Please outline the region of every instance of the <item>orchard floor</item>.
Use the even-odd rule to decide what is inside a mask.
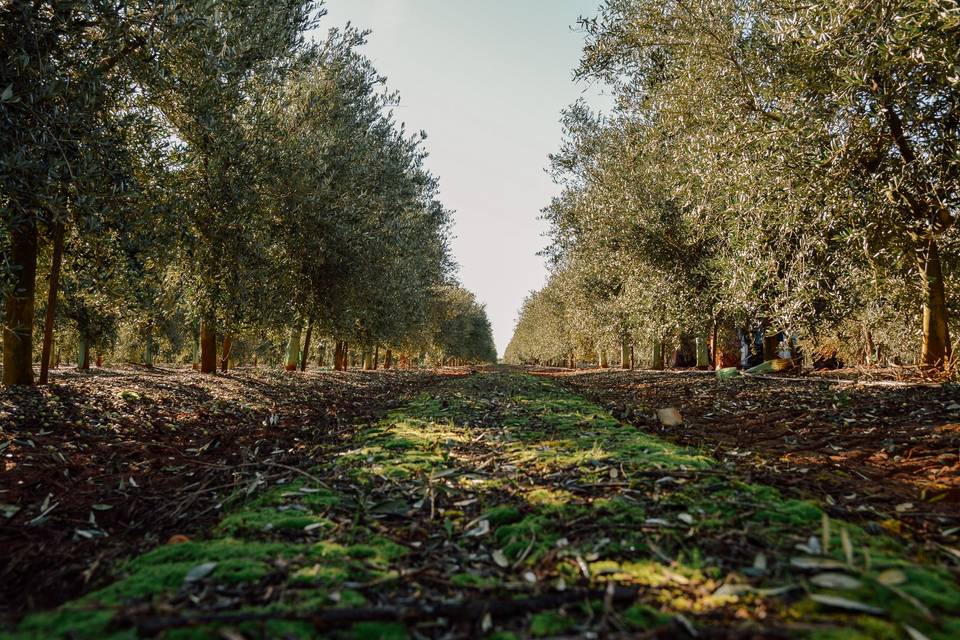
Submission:
[[[460,637],[960,638],[959,554],[948,528],[931,529],[948,511],[899,529],[891,524],[926,508],[926,500],[877,520],[861,509],[834,510],[840,497],[792,481],[799,468],[729,463],[722,430],[702,427],[708,400],[735,413],[729,422],[751,420],[764,406],[748,382],[738,390],[703,376],[677,374],[674,385],[654,374],[586,374],[550,378],[501,368],[476,372],[308,374],[250,371],[210,379],[184,371],[129,371],[64,375],[50,390],[3,393],[3,442],[7,442],[1,502],[21,509],[0,519],[6,562],[3,596],[17,598],[10,614],[32,610],[7,631],[15,638],[347,638]],[[768,407],[802,416],[806,409],[840,426],[858,401],[820,400],[836,390],[817,387]],[[702,440],[695,448],[676,443],[687,426],[664,431],[644,417],[651,409],[678,407]],[[915,394],[903,413],[944,402],[941,390]],[[74,583],[57,597],[39,599],[59,573]],[[607,386],[624,388],[598,404],[577,394],[600,395]],[[779,429],[787,414],[754,429]],[[617,419],[600,405],[607,403],[628,420]],[[628,412],[619,401],[638,397]],[[897,425],[894,410],[881,412]]]
[[[111,580],[118,560],[179,535],[192,536],[210,529],[220,517],[223,498],[259,479],[269,483],[285,478],[292,472],[281,465],[305,468],[322,461],[321,453],[354,433],[357,424],[371,424],[388,408],[400,404],[404,398],[452,373],[397,371],[370,373],[299,372],[294,374],[268,369],[244,369],[214,376],[201,375],[189,368],[153,367],[93,368],[87,373],[68,367],[53,371],[50,387],[0,389],[0,572],[0,620],[18,618],[24,611],[54,606]]]
[[[792,496],[819,500],[831,515],[864,522],[872,529],[881,527],[923,541],[957,545],[960,540],[960,384],[905,383],[851,371],[755,378],[741,377],[719,382],[711,372],[685,371],[539,370],[566,388],[599,403],[626,422],[672,442],[705,451],[742,477],[774,485]],[[677,407],[685,421],[681,427],[664,427],[654,416],[656,408]]]

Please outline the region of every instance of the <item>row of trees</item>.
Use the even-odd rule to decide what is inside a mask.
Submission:
[[[444,359],[484,359],[492,341],[483,309],[454,283],[448,245],[450,213],[437,201],[437,181],[424,166],[423,133],[408,133],[391,115],[398,98],[359,50],[367,35],[350,27],[331,30],[324,39],[307,39],[324,12],[311,0],[190,0],[113,3],[96,0],[13,1],[0,6],[0,243],[4,299],[3,380],[6,385],[34,383],[33,362],[39,357],[43,382],[53,353],[69,350],[87,367],[91,351],[152,364],[158,353],[171,359],[194,360],[204,373],[229,364],[231,354],[280,361],[292,369],[305,359],[311,337],[324,336],[344,355],[353,347],[366,353],[382,347]],[[450,317],[475,318],[482,315],[477,335],[450,335]],[[286,341],[286,356],[268,348]],[[38,274],[48,276],[46,290],[37,287]]]
[[[635,343],[643,346],[642,360],[656,364],[678,348],[694,360],[698,345],[712,347],[715,365],[739,361],[739,335],[762,333],[768,356],[780,349],[832,350],[848,362],[898,361],[943,368],[953,357],[948,319],[957,311],[958,237],[955,226],[960,198],[960,15],[953,0],[815,0],[804,5],[778,0],[606,0],[597,18],[581,22],[588,38],[577,76],[610,84],[617,106],[604,117],[577,103],[564,113],[564,145],[551,159],[552,173],[563,191],[544,212],[552,227],[550,283],[527,300],[507,356],[514,361],[557,362]]]

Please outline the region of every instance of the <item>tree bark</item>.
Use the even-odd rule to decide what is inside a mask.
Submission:
[[[628,340],[624,339],[621,344],[621,360],[620,365],[622,369],[630,369],[630,345]]]
[[[722,318],[718,318],[714,327],[713,338],[713,361],[715,369],[738,366],[741,360],[740,340],[734,325]]]
[[[779,350],[778,352],[779,341],[778,334],[770,335],[765,334],[763,338],[763,360],[767,361],[775,359],[779,357]]]
[[[930,238],[920,265],[924,286],[923,309],[923,333],[920,360],[921,366],[925,368],[942,368],[948,364],[952,355],[948,323],[948,312],[946,304],[944,284],[938,246],[935,238]]]
[[[373,370],[377,370],[379,365],[379,345],[376,345],[374,349],[373,360]]]
[[[393,365],[393,357],[392,350],[388,348],[385,352],[384,367],[386,369],[390,369]]]
[[[364,349],[362,354],[363,362],[362,364],[363,370],[373,370],[373,351],[368,348]]]
[[[605,348],[600,347],[598,350],[598,363],[600,368],[608,368],[608,363],[607,356]]]
[[[78,360],[78,369],[83,370],[89,370],[90,366],[89,341],[87,337],[81,332],[79,339]]]
[[[310,344],[312,335],[313,319],[309,318],[307,325],[307,328],[300,360],[300,371],[305,371],[309,354]]]
[[[200,369],[201,373],[215,374],[217,369],[216,354],[216,340],[215,321],[212,316],[201,320],[200,328]]]
[[[300,343],[302,331],[302,321],[298,320],[291,331],[286,353],[285,368],[288,371],[297,371],[298,360],[300,353]]]
[[[654,342],[652,353],[652,363],[651,368],[654,370],[664,370],[664,363],[663,342],[658,340]]]
[[[232,348],[232,336],[229,334],[225,334],[223,338],[221,346],[220,369],[223,373],[229,371],[229,360]]]
[[[153,321],[150,321],[147,326],[147,332],[145,342],[144,364],[149,368],[153,368],[154,358],[153,325]]]
[[[696,367],[699,369],[708,369],[710,361],[708,347],[708,339],[704,337],[698,337],[696,340]]]
[[[64,226],[62,222],[55,225],[54,234],[54,242],[52,260],[48,286],[48,299],[44,325],[39,382],[40,385],[48,384],[50,361],[53,345],[53,337],[55,316],[64,242]]]
[[[11,264],[19,269],[14,272],[13,286],[6,296],[5,303],[5,318],[3,332],[3,386],[32,385],[34,381],[32,361],[35,286],[38,248],[37,226],[30,224],[11,233],[9,255]]]

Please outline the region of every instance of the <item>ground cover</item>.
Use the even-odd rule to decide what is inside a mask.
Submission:
[[[914,535],[917,541],[960,546],[960,388],[956,384],[928,385],[857,379],[840,382],[819,378],[798,379],[791,373],[785,379],[741,377],[719,382],[711,372],[590,370],[576,372],[555,370],[543,373],[566,388],[597,401],[626,422],[675,443],[705,450],[742,476],[772,484],[791,495],[813,498],[823,503],[830,514],[900,534]],[[660,407],[677,407],[684,419],[682,426],[664,427],[653,415]]]
[[[29,609],[53,606],[110,581],[116,562],[136,551],[148,549],[175,536],[190,536],[208,529],[220,519],[222,500],[239,486],[272,481],[292,473],[283,466],[308,464],[314,455],[351,434],[358,424],[375,421],[382,411],[444,376],[431,372],[311,372],[291,374],[265,369],[243,369],[211,377],[183,367],[129,367],[79,372],[71,368],[54,371],[53,385],[37,388],[8,388],[0,391],[0,547],[5,551],[0,567],[0,619],[13,620]]]
[[[167,638],[341,637],[345,638],[583,636],[679,637],[948,638],[960,636],[960,589],[942,556],[890,534],[830,516],[818,502],[786,496],[775,487],[738,476],[706,450],[680,446],[616,418],[596,404],[549,381],[512,371],[496,370],[450,379],[374,421],[366,421],[297,471],[236,488],[207,534],[156,546],[119,567],[116,581],[56,609],[27,616],[12,637],[133,637],[160,634]]]

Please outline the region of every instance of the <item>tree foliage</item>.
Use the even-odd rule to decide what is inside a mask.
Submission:
[[[223,367],[233,358],[279,361],[284,341],[296,357],[305,325],[326,343],[335,340],[367,350],[401,345],[415,355],[434,349],[470,360],[491,359],[489,329],[482,349],[471,323],[437,333],[432,329],[449,320],[449,291],[456,287],[448,247],[450,214],[437,199],[438,181],[425,167],[424,133],[409,134],[392,114],[399,99],[359,50],[368,35],[351,27],[330,30],[325,37],[307,39],[325,12],[312,0],[226,0],[120,4],[73,0],[65,2],[10,2],[0,7],[0,195],[3,292],[5,297],[4,383],[31,384],[39,330],[37,273],[43,276],[58,249],[52,241],[63,229],[63,273],[55,307],[60,351],[151,362],[158,349],[165,358],[187,361],[195,355],[204,371],[215,370],[218,343]]]
[[[574,350],[580,330],[595,344],[614,345],[620,339],[679,348],[697,338],[717,343],[725,332],[787,334],[812,350],[832,343],[851,362],[890,360],[944,367],[953,356],[948,321],[958,305],[950,284],[956,279],[960,102],[960,16],[952,2],[815,2],[802,7],[777,0],[672,0],[606,0],[596,18],[581,21],[587,39],[577,76],[609,83],[616,95],[616,107],[607,115],[595,114],[578,102],[564,113],[564,145],[551,159],[552,172],[563,191],[544,212],[552,227],[551,257],[556,279],[577,293],[563,297],[568,326],[577,328],[556,351]],[[533,346],[523,315],[514,342]]]

